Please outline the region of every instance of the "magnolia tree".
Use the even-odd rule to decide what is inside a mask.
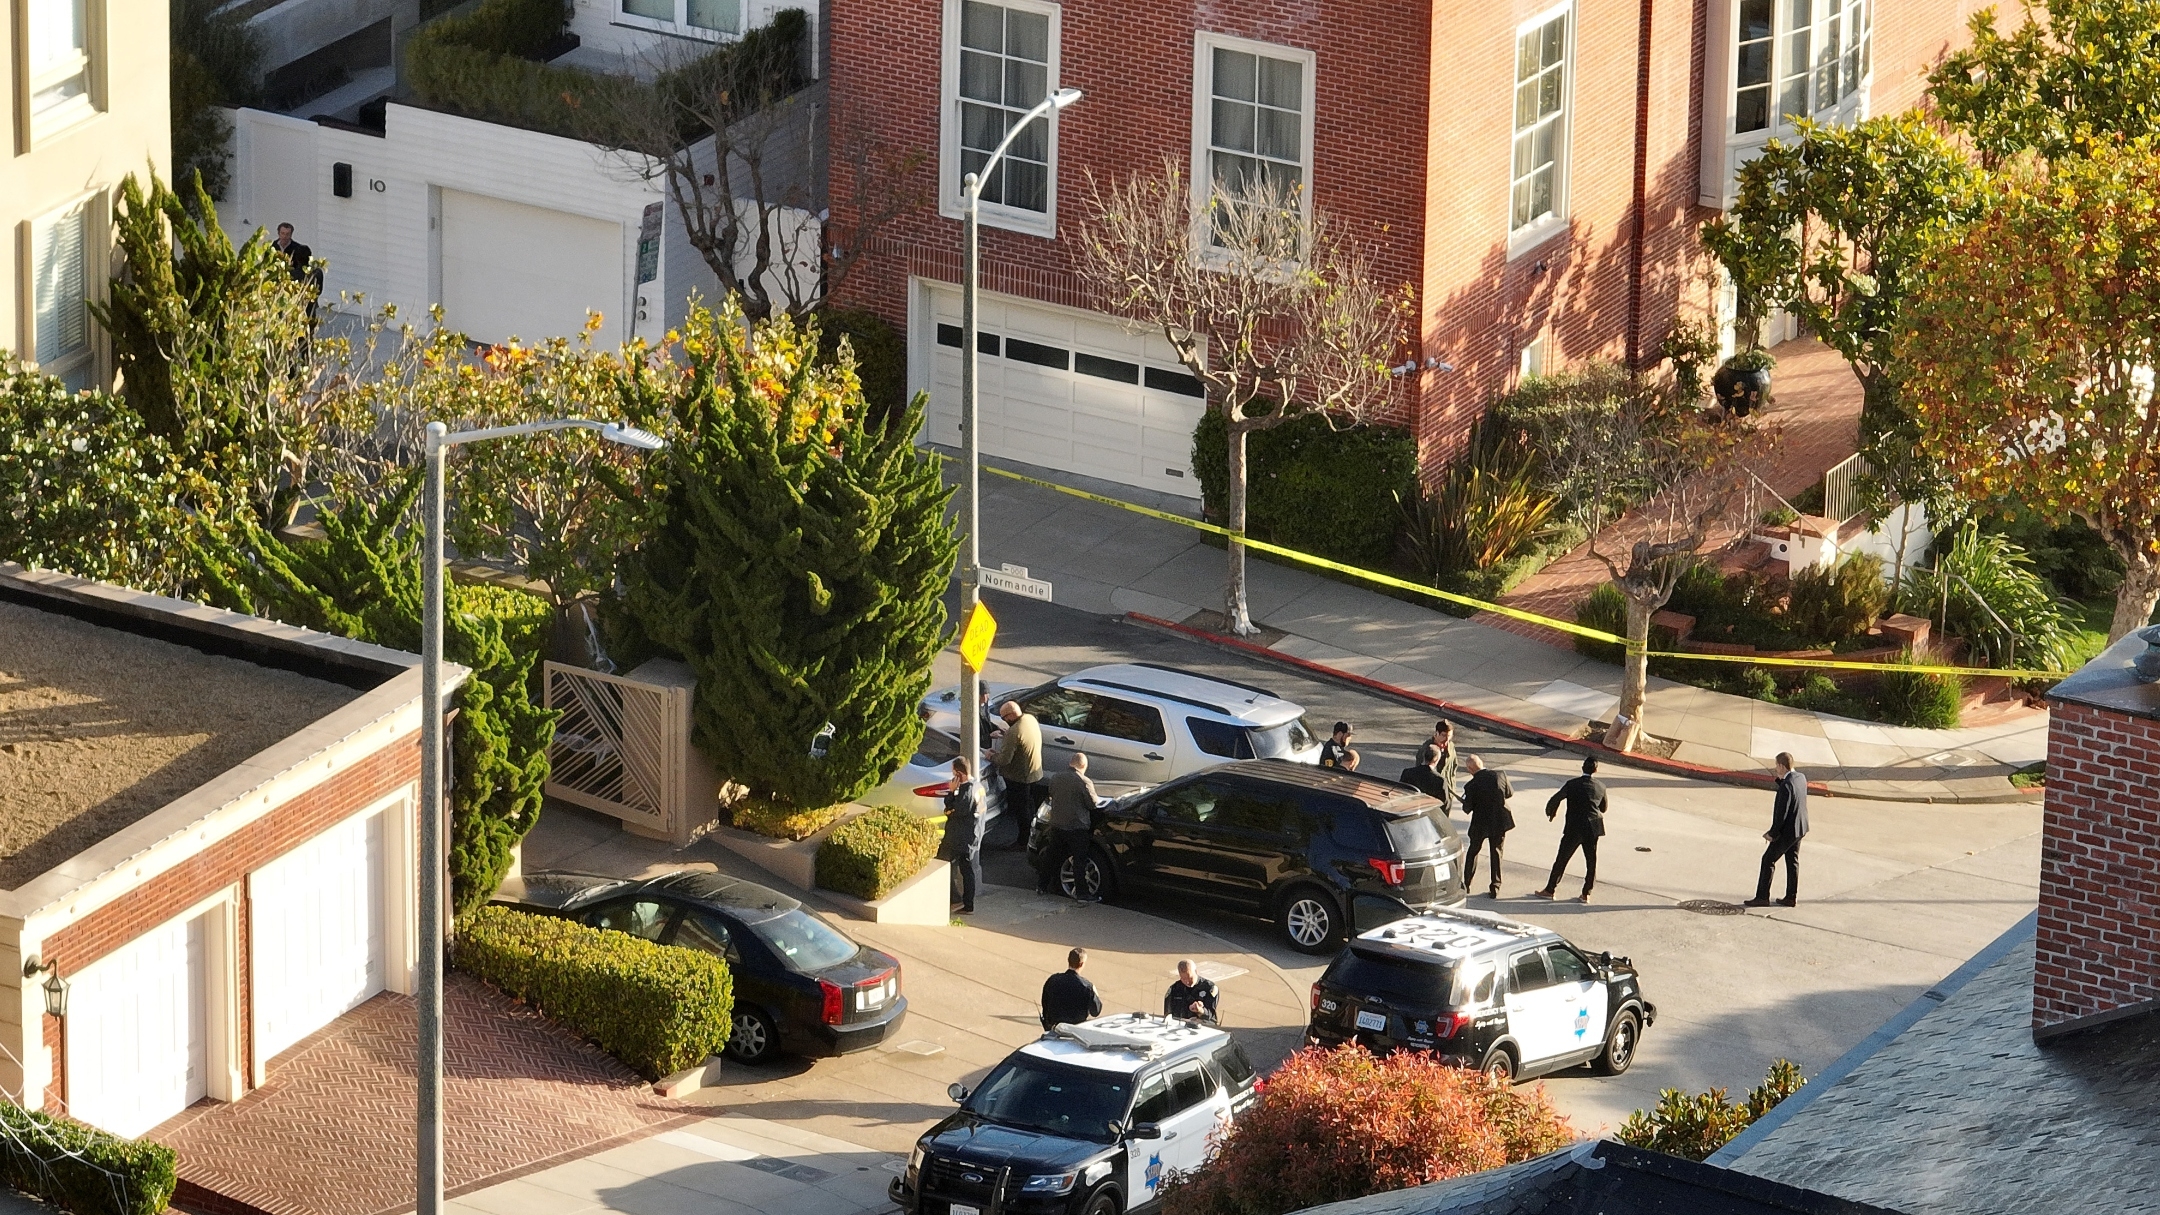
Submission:
[[[1735,420],[1713,425],[1654,391],[1639,387],[1602,402],[1584,403],[1557,415],[1543,430],[1547,464],[1567,501],[1577,503],[1590,539],[1590,554],[1603,564],[1626,602],[1626,652],[1621,697],[1605,745],[1624,751],[1635,750],[1643,736],[1651,617],[1666,604],[1689,565],[1724,531],[1729,542],[1745,538],[1745,523],[1757,517],[1759,479],[1752,468],[1776,441],[1776,433]],[[1637,502],[1617,525],[1607,528],[1616,504]]]
[[[2000,31],[1992,5],[1970,18],[1971,43],[1945,57],[1929,76],[1929,94],[1940,117],[1967,136],[1991,166],[2030,148],[2049,160],[2083,156],[2089,148],[2155,133],[2156,113],[2150,99],[2160,90],[2160,0],[2026,0],[2008,35]]]
[[[1392,396],[1388,360],[1398,342],[1408,297],[1379,285],[1367,254],[1343,235],[1317,207],[1308,208],[1301,191],[1256,177],[1240,189],[1199,197],[1173,161],[1157,177],[1137,176],[1110,186],[1091,183],[1090,219],[1079,236],[1080,274],[1105,309],[1161,331],[1226,423],[1228,486],[1225,523],[1231,530],[1225,616],[1230,632],[1253,633],[1246,595],[1247,435],[1314,412],[1345,425],[1364,422]]]
[[[2160,367],[2160,266],[2143,253],[2160,246],[2160,152],[2149,139],[2004,178],[1981,218],[1937,247],[1903,314],[1897,345],[1925,454],[1939,462],[1959,491],[1977,500],[2017,502],[2054,521],[2074,516],[2093,528],[2125,563],[2108,637],[2115,640],[2149,621],[2160,594],[2160,401],[2155,400],[2154,367]]]

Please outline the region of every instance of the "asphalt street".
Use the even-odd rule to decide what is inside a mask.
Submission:
[[[1654,1103],[1661,1088],[1747,1090],[1777,1057],[1791,1058],[1812,1075],[2032,909],[2037,882],[2039,807],[2032,804],[1946,806],[1819,798],[1811,800],[1812,832],[1803,851],[1801,906],[1739,915],[1705,915],[1679,908],[1693,899],[1737,903],[1751,895],[1770,811],[1770,794],[1608,765],[1600,774],[1614,798],[1593,903],[1533,900],[1555,856],[1560,830],[1539,812],[1560,783],[1579,770],[1580,756],[1457,726],[1458,748],[1510,773],[1518,829],[1508,837],[1503,898],[1496,904],[1477,894],[1470,904],[1554,928],[1589,951],[1607,950],[1632,958],[1659,1013],[1631,1072],[1617,1079],[1572,1072],[1545,1081],[1556,1102],[1584,1131],[1616,1126],[1630,1111]],[[1316,734],[1339,718],[1354,723],[1362,770],[1387,776],[1408,765],[1433,716],[1422,709],[1096,614],[988,592],[999,629],[986,677],[1015,682],[1040,680],[1100,662],[1144,660],[1258,684],[1304,706]],[[1205,931],[1268,960],[1302,990],[1327,962],[1278,946],[1268,923],[1214,910],[1135,898],[1129,908]],[[985,879],[994,886],[1032,888],[1033,876],[1017,851],[988,854]],[[948,650],[938,665],[939,686],[958,681],[958,657]],[[1565,897],[1581,888],[1580,857],[1559,887]]]

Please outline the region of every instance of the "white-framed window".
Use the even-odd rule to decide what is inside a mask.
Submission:
[[[25,103],[32,135],[72,123],[95,112],[93,70],[95,0],[25,0]]]
[[[1195,80],[1195,185],[1203,200],[1217,194],[1235,196],[1257,181],[1298,200],[1301,209],[1309,208],[1315,78],[1315,56],[1308,50],[1204,33],[1197,34]]]
[[[1872,0],[1737,0],[1737,43],[1734,79],[1734,134],[1787,129],[1795,119],[1833,120],[1866,87],[1872,65]]]
[[[1518,250],[1565,221],[1569,139],[1568,120],[1572,89],[1570,65],[1572,38],[1572,6],[1563,5],[1520,26],[1517,30],[1508,232]]]
[[[1033,0],[947,0],[945,12],[944,126],[941,154],[942,195],[945,214],[959,215],[964,177],[979,172],[1018,119],[1058,88],[1060,14],[1058,6]],[[1056,152],[1056,114],[1040,116],[1019,133],[980,190],[980,213],[984,223],[1046,236],[1055,236]]]
[[[745,0],[616,0],[616,21],[621,24],[709,40],[744,33]]]
[[[89,387],[94,365],[89,312],[92,221],[92,200],[86,199],[29,223],[27,274],[31,307],[28,338],[31,356],[43,372],[62,378],[74,389]]]

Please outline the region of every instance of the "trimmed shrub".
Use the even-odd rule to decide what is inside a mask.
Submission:
[[[815,862],[815,879],[819,886],[866,900],[880,899],[922,870],[938,850],[942,832],[933,824],[897,807],[877,807],[838,828],[820,845]]]
[[[1599,585],[1577,605],[1575,616],[1576,623],[1620,636],[1626,636],[1626,598],[1615,584],[1608,582]],[[1574,645],[1577,651],[1587,657],[1614,664],[1622,663],[1625,653],[1624,646],[1574,635]]]
[[[1786,613],[1793,631],[1805,641],[1819,645],[1832,645],[1864,633],[1887,609],[1891,595],[1883,577],[1883,562],[1872,554],[1854,554],[1829,570],[1807,569],[1793,576]]]
[[[1402,512],[1398,503],[1416,499],[1417,445],[1409,431],[1374,424],[1336,431],[1325,416],[1307,415],[1247,436],[1248,534],[1257,539],[1363,567],[1385,570],[1394,553]],[[1227,431],[1219,413],[1210,408],[1203,416],[1193,437],[1193,468],[1209,518],[1221,521],[1228,506]]]
[[[1781,1058],[1773,1063],[1763,1083],[1752,1090],[1743,1104],[1728,1102],[1723,1087],[1690,1096],[1676,1089],[1664,1089],[1654,1110],[1638,1110],[1626,1118],[1615,1137],[1629,1145],[1701,1162],[1806,1084],[1798,1066]]]
[[[79,1215],[154,1215],[165,1210],[176,1184],[176,1154],[170,1148],[149,1141],[124,1139],[76,1122],[53,1118],[0,1099],[0,1181]]]
[[[747,797],[735,802],[730,811],[730,822],[734,827],[771,838],[798,841],[807,838],[828,826],[844,812],[844,805],[799,808],[757,797]]]
[[[731,1025],[732,977],[724,962],[700,950],[656,944],[625,933],[590,928],[565,919],[531,914],[491,905],[461,916],[452,961],[458,968],[539,1009],[651,1080],[703,1063],[725,1046]]]
[[[1873,701],[1880,719],[1895,725],[1930,728],[1954,728],[1959,725],[1964,688],[1962,676],[1923,673],[1891,667],[1877,677]]]
[[[1333,1050],[1307,1049],[1295,1053],[1271,1074],[1255,1105],[1222,1135],[1217,1153],[1196,1171],[1173,1175],[1163,1189],[1164,1215],[1269,1215],[1429,1183],[1518,1162],[1567,1146],[1575,1135],[1541,1088],[1493,1086],[1476,1072],[1446,1065],[1428,1053],[1404,1051],[1377,1059],[1355,1044]]]

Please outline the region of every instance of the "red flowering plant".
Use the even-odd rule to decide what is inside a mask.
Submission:
[[[1567,1146],[1576,1136],[1542,1090],[1496,1086],[1474,1071],[1452,1067],[1427,1054],[1403,1051],[1378,1059],[1356,1045],[1298,1051],[1270,1076],[1258,1100],[1219,1140],[1215,1154],[1199,1169],[1173,1176],[1164,1188],[1164,1215],[1278,1215],[1306,1207],[1438,1181],[1513,1163]]]

